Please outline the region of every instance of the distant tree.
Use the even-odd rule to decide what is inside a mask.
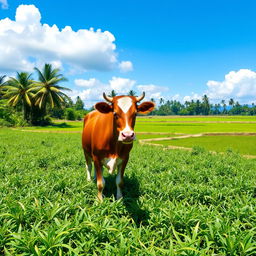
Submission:
[[[80,97],[78,95],[76,101],[75,105],[75,109],[78,110],[83,110],[84,108],[84,104]]]
[[[26,72],[19,72],[21,73],[17,73],[17,77],[15,78],[11,77],[8,81],[3,87],[5,91],[4,97],[8,99],[8,103],[12,106],[17,106],[15,105],[21,104],[21,106],[23,110],[24,120],[29,121],[29,112],[30,108],[32,105],[32,98],[34,95],[32,91],[33,87],[33,82],[31,78],[31,74],[29,74]]]
[[[207,95],[204,95],[202,98],[202,114],[205,115],[209,115],[210,110],[210,106],[209,99]]]
[[[150,100],[155,103],[155,99],[153,98],[150,99]]]
[[[116,90],[112,90],[108,96],[113,97],[114,97],[118,95],[115,91]]]
[[[200,115],[201,113],[201,104],[200,100],[197,100],[195,104],[195,113],[196,115]]]
[[[159,100],[160,105],[164,104],[164,99],[161,97]]]
[[[225,114],[227,112],[226,109],[226,105],[225,100],[221,100],[221,103],[223,107],[222,113]]]
[[[128,96],[136,96],[136,92],[134,90],[130,90],[128,94]]]
[[[231,98],[230,97],[229,104],[229,105],[233,107],[235,103],[233,99]]]

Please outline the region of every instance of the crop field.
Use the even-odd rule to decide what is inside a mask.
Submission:
[[[256,116],[181,116],[147,116],[145,117],[141,116],[137,118],[135,130],[137,133],[137,139],[139,140],[161,138],[182,136],[188,134],[213,133],[226,133],[226,136],[216,136],[212,137],[208,136],[204,138],[197,139],[193,138],[174,141],[159,141],[155,143],[165,145],[174,145],[193,148],[195,146],[199,146],[211,151],[224,152],[231,149],[242,154],[256,155],[255,139],[256,139]],[[81,133],[83,124],[83,121],[64,121],[58,120],[53,126],[39,127],[26,127],[21,129],[27,131],[54,132]],[[253,133],[254,136],[247,137],[241,136],[234,136],[228,137],[227,135],[233,133]]]
[[[196,146],[199,146],[208,150],[213,151],[220,152],[224,152],[230,150],[232,150],[241,154],[250,155],[256,155],[256,136],[225,136],[219,135],[221,136],[206,136],[191,138],[173,140],[155,141],[153,142],[156,143],[161,144],[167,146],[171,145],[174,146],[179,146],[183,147],[192,148]]]
[[[84,159],[81,147],[81,134],[63,133],[40,133],[24,132],[7,129],[0,129],[0,205],[0,254],[11,255],[191,255],[256,255],[256,193],[255,189],[256,173],[256,159],[246,159],[232,151],[214,155],[197,147],[190,152],[178,150],[163,150],[157,147],[135,144],[125,174],[124,199],[115,202],[115,177],[105,173],[106,184],[104,201],[100,204],[96,199],[96,183],[86,181]]]

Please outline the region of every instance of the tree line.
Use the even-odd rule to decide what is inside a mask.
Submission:
[[[256,107],[254,103],[250,105],[246,104],[241,104],[237,101],[232,98],[227,101],[223,100],[216,104],[211,103],[207,95],[204,95],[201,100],[197,100],[185,101],[184,103],[174,100],[169,100],[165,101],[161,98],[159,101],[159,107],[151,114],[156,115],[256,115]]]
[[[81,120],[86,113],[92,109],[84,109],[84,103],[78,95],[75,102],[63,92],[67,91],[71,91],[70,89],[59,85],[62,82],[67,81],[58,68],[53,68],[51,64],[45,64],[42,70],[35,67],[34,69],[38,79],[36,80],[31,77],[34,75],[26,72],[17,72],[16,77],[12,77],[0,76],[0,126],[31,125],[46,125],[51,123],[52,118],[56,119]],[[175,100],[166,100],[161,97],[158,101],[153,98],[150,100],[156,103],[157,107],[150,115],[256,115],[256,107],[254,103],[250,105],[246,104],[241,104],[232,98],[228,101],[222,100],[218,103],[212,104],[206,94],[201,99],[182,102]],[[130,90],[128,95],[133,96],[138,95],[134,90]],[[118,95],[116,91],[112,90],[109,95],[113,97]]]

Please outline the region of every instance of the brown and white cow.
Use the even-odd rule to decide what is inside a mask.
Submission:
[[[87,179],[91,180],[92,161],[94,162],[95,174],[97,181],[98,193],[98,197],[101,201],[103,198],[102,194],[105,183],[103,176],[103,166],[107,167],[111,175],[117,167],[117,174],[116,178],[117,192],[116,198],[118,199],[122,197],[123,179],[124,173],[129,157],[129,153],[133,146],[133,142],[135,139],[134,127],[137,113],[146,114],[152,111],[155,106],[153,102],[144,102],[138,105],[138,104],[145,96],[144,92],[140,97],[130,96],[120,96],[110,97],[103,93],[104,99],[110,103],[102,102],[96,103],[95,110],[87,114],[84,118],[84,124],[82,138],[82,144],[86,161],[87,173]]]

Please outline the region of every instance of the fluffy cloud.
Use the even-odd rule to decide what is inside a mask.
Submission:
[[[156,101],[157,103],[160,98],[164,98],[164,100],[167,92],[168,94],[169,89],[168,87],[158,86],[153,84],[149,84],[147,85],[138,85],[137,87],[139,92],[146,92],[146,98],[149,99],[154,98]]]
[[[91,29],[81,29],[75,32],[69,25],[60,30],[56,25],[50,26],[47,24],[41,24],[41,15],[39,10],[33,5],[21,5],[17,8],[15,20],[7,18],[0,20],[0,50],[1,54],[0,63],[0,71],[32,70],[34,66],[46,62],[58,63],[59,66],[68,65],[69,69],[82,71],[91,70],[105,71],[117,68],[120,64],[120,68],[127,71],[132,68],[131,62],[124,62],[118,63],[116,51],[115,38],[113,34],[108,31],[104,31]],[[3,7],[8,3],[5,1],[1,0]]]
[[[126,78],[117,77],[113,77],[109,82],[109,84],[111,89],[116,91],[119,94],[123,93],[124,94],[128,93],[129,91],[133,89],[133,85],[134,86],[136,82],[135,80],[131,80]]]
[[[1,8],[4,9],[8,9],[8,5],[7,0],[0,0]]]
[[[90,78],[89,80],[79,79],[75,79],[74,81],[75,85],[79,86],[80,87],[93,88],[91,87],[101,86],[101,82],[98,80],[94,78]]]
[[[133,64],[129,61],[123,61],[119,63],[119,67],[120,71],[124,73],[127,72],[132,71],[133,69]]]
[[[212,80],[207,82],[208,89],[206,93],[211,99],[215,99],[217,100],[233,98],[241,101],[242,102],[249,102],[255,100],[256,94],[256,72],[252,71],[248,69],[241,69],[237,71],[232,71],[228,73],[225,77],[224,81],[214,81]]]
[[[196,93],[192,92],[191,95],[187,96],[184,96],[183,98],[183,102],[194,100],[194,101],[199,100],[203,99],[202,98],[202,95],[200,95]]]
[[[117,77],[113,77],[107,82],[109,83],[104,83],[94,78],[91,78],[87,80],[81,79],[77,79],[73,81],[77,87],[84,88],[82,90],[78,88],[67,94],[74,100],[75,100],[78,95],[85,103],[85,106],[88,108],[92,106],[97,102],[103,100],[102,96],[103,92],[110,93],[114,89],[119,95],[123,94],[127,94],[130,90],[134,90],[138,93],[142,93],[142,91],[146,91],[146,99],[148,100],[154,98],[157,103],[160,98],[164,98],[164,94],[168,93],[168,88],[151,84],[149,85],[136,85],[136,81],[127,78]]]

